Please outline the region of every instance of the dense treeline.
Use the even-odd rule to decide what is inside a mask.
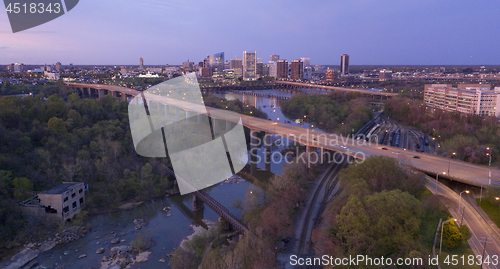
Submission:
[[[135,152],[130,131],[128,113],[128,103],[119,101],[108,95],[101,99],[81,99],[78,94],[66,86],[53,84],[49,86],[38,88],[39,94],[22,98],[18,97],[0,97],[0,235],[5,243],[12,240],[24,241],[37,235],[23,232],[33,230],[43,225],[43,220],[26,219],[15,205],[22,200],[32,197],[32,191],[37,192],[48,190],[64,181],[76,181],[88,184],[89,190],[86,195],[86,210],[96,213],[115,209],[124,202],[149,199],[164,194],[169,187],[173,187],[173,181],[168,179],[169,159],[143,158]],[[254,107],[246,107],[239,100],[229,101],[210,95],[205,97],[207,105],[233,110],[245,114],[267,118],[267,115]]]
[[[452,156],[453,151],[458,159],[475,163],[487,163],[490,157],[486,155],[488,146],[493,150],[493,157],[495,159],[500,149],[500,124],[497,117],[482,117],[438,110],[431,110],[423,105],[422,101],[416,101],[406,98],[394,98],[386,100],[385,109],[385,115],[390,118],[416,128],[429,135],[436,138],[441,147],[438,149],[438,153],[447,156]]]
[[[358,93],[334,93],[327,95],[295,95],[291,98],[282,102],[282,108],[283,112],[293,118],[304,119],[304,114],[307,122],[314,122],[327,131],[335,132],[344,134],[344,132],[351,133],[353,129],[358,130],[373,117],[373,113],[370,107],[370,99],[364,98]]]
[[[99,100],[83,99],[64,86],[59,86],[56,93],[46,98],[44,93],[23,98],[11,97],[0,98],[0,185],[2,190],[0,200],[1,235],[5,242],[15,239],[16,234],[28,225],[28,221],[21,215],[15,205],[18,201],[31,197],[30,191],[44,191],[64,181],[79,181],[89,185],[89,191],[86,195],[86,208],[92,212],[113,209],[124,201],[144,199],[164,194],[169,184],[167,177],[168,159],[149,159],[141,157],[135,153],[129,128],[126,102],[119,102],[109,95]],[[11,192],[8,188],[16,190]],[[16,238],[22,240],[27,238]]]
[[[362,164],[349,167],[341,171],[339,176],[341,187],[343,191],[328,207],[323,216],[323,224],[312,234],[317,254],[326,254],[336,257],[346,257],[360,255],[367,255],[371,257],[411,258],[418,257],[426,257],[430,252],[430,246],[422,244],[422,223],[424,218],[428,218],[436,214],[445,214],[446,210],[433,195],[427,196],[423,195],[424,187],[424,179],[422,174],[417,174],[400,167],[396,159],[383,156],[368,157]],[[430,234],[434,236],[436,222],[431,224]],[[452,241],[458,245],[466,238],[461,236],[459,242]],[[424,200],[420,202],[420,198],[425,196]]]

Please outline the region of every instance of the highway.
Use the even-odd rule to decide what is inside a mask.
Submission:
[[[274,83],[276,84],[292,86],[300,88],[314,88],[323,89],[329,91],[335,91],[354,92],[358,92],[362,94],[371,95],[390,97],[396,96],[399,94],[395,93],[390,93],[373,91],[360,89],[356,89],[340,87],[322,85],[297,82],[285,81],[275,81]]]
[[[430,173],[438,173],[440,176],[463,182],[470,185],[479,186],[488,184],[488,167],[450,159],[434,155],[430,155],[394,147],[379,145],[373,142],[369,143],[362,140],[356,140],[351,138],[354,134],[349,135],[345,137],[341,135],[318,131],[297,126],[293,126],[282,122],[274,122],[269,120],[235,113],[225,110],[208,107],[201,105],[154,94],[142,92],[123,87],[107,85],[89,84],[68,83],[68,85],[76,87],[86,87],[98,89],[105,89],[111,91],[117,91],[134,96],[139,94],[143,94],[145,99],[154,103],[174,106],[184,110],[199,113],[206,113],[213,118],[235,122],[241,118],[242,124],[250,129],[263,131],[267,133],[276,134],[312,147],[316,147],[334,151],[341,152],[354,157],[361,161],[365,158],[374,155],[378,155],[387,156],[398,159],[401,163],[409,165],[419,170]],[[496,169],[492,169],[492,173],[491,180],[493,185],[500,185],[500,170]],[[450,166],[450,175],[446,174]],[[413,158],[418,155],[420,158]],[[384,151],[382,148],[388,148]]]
[[[500,231],[496,225],[492,225],[488,222],[489,218],[485,218],[477,211],[475,206],[471,205],[464,197],[465,193],[462,193],[461,208],[465,208],[463,219],[463,223],[467,225],[471,231],[472,235],[468,242],[472,249],[475,255],[482,255],[484,247],[484,239],[489,238],[486,248],[485,255],[489,255],[491,260],[493,259],[492,255],[497,255],[500,259],[500,246],[498,238]],[[460,196],[455,192],[443,184],[438,182],[436,191],[436,181],[431,178],[428,178],[427,188],[434,194],[440,196],[441,200],[447,207],[453,218],[457,219],[458,225],[462,220],[462,215],[458,208]],[[500,268],[500,264],[494,265],[492,264],[488,265],[484,264],[482,268]],[[436,254],[439,255],[439,240],[436,246]],[[474,200],[473,204],[476,204]]]

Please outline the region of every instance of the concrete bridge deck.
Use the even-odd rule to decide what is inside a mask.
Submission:
[[[473,164],[433,155],[429,155],[397,148],[384,146],[353,139],[349,137],[309,129],[245,115],[240,115],[242,124],[253,132],[262,131],[266,133],[275,134],[298,142],[312,148],[318,148],[323,152],[327,151],[343,153],[361,160],[372,155],[381,155],[395,158],[419,170],[432,174],[436,174],[474,186],[488,185],[490,181],[494,185],[500,185],[500,169],[491,169],[491,181],[488,176],[488,167]],[[234,116],[229,118],[227,113],[223,110],[190,103],[158,95],[144,94],[144,99],[151,105],[173,106],[179,109],[195,113],[208,113],[210,118],[235,122]],[[67,83],[70,86],[81,90],[88,89],[105,90],[114,95],[118,92],[127,99],[143,92],[117,86],[90,84]],[[450,166],[450,175],[446,175],[447,167]],[[99,92],[96,96],[105,96]],[[413,158],[417,155],[421,158]]]

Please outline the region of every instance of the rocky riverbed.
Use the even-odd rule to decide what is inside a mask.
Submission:
[[[64,229],[62,233],[57,233],[53,236],[42,242],[30,243],[26,244],[22,250],[11,258],[11,263],[5,268],[7,269],[30,268],[36,265],[36,262],[32,261],[41,253],[50,250],[54,247],[59,244],[64,244],[78,239],[85,236],[85,234],[91,229],[85,225],[81,227],[69,227]]]

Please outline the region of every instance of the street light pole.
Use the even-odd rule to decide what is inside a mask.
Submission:
[[[450,176],[450,168],[451,160],[452,156],[453,156],[457,153],[453,152],[451,158],[449,160],[448,172],[448,176]]]
[[[468,190],[464,190],[466,191],[463,191],[460,193],[459,204],[458,208],[458,212],[460,212],[461,202],[461,197],[462,193],[467,192],[465,193],[469,193],[469,191]]]
[[[489,156],[489,169],[488,184],[491,185],[491,167],[492,155],[489,147],[487,147],[487,149],[489,152],[488,151],[487,156]]]
[[[454,220],[456,221],[456,219],[451,219],[449,220],[448,220],[442,223],[441,237],[440,244],[440,250],[439,255],[441,255],[442,245],[443,232],[444,224],[446,224],[446,223],[451,221]]]
[[[481,207],[482,194],[483,186],[482,182],[481,184],[480,199],[479,204]]]

